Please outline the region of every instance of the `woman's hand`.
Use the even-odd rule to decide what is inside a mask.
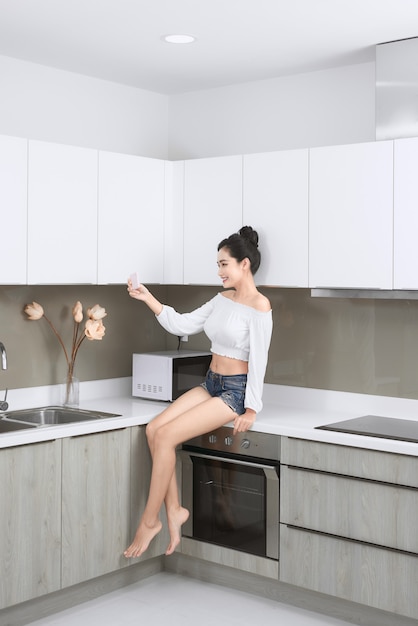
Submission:
[[[256,417],[256,412],[251,409],[246,409],[245,413],[239,416],[234,419],[234,427],[233,434],[236,434],[238,432],[245,432],[254,424]]]
[[[128,279],[128,285],[127,289],[129,296],[133,298],[146,303],[148,307],[152,310],[155,315],[159,315],[161,313],[163,306],[151,293],[143,284],[140,284],[138,288],[134,290],[130,279]]]
[[[146,299],[150,294],[149,290],[142,284],[140,284],[138,288],[136,289],[135,290],[132,286],[131,280],[128,280],[128,287],[127,289],[129,296],[133,298],[138,300],[145,301]]]

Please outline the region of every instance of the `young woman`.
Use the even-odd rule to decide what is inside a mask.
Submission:
[[[208,302],[191,313],[179,314],[171,307],[162,304],[141,284],[136,290],[128,283],[129,296],[144,302],[155,314],[160,324],[169,332],[178,336],[195,334],[203,330],[211,341],[212,360],[204,384],[183,394],[147,425],[146,431],[153,464],[148,500],[133,541],[123,554],[128,558],[141,556],[162,526],[159,516],[161,505],[165,503],[170,539],[166,554],[172,554],[180,541],[182,524],[188,519],[189,511],[180,505],[175,472],[176,446],[191,438],[211,431],[232,421],[235,432],[244,432],[253,425],[256,415],[262,408],[262,390],[272,330],[272,315],[270,301],[257,290],[253,277],[260,264],[260,253],[258,249],[258,233],[246,225],[241,230],[220,242],[217,255],[218,274],[226,291],[218,294]]]

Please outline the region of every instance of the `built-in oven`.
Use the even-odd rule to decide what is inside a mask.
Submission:
[[[183,536],[199,541],[270,559],[279,560],[279,480],[280,436],[250,431],[234,435],[231,427],[223,427],[215,431],[188,441],[182,447],[180,453],[182,468],[182,493],[183,505],[190,510],[190,517],[183,527]]]

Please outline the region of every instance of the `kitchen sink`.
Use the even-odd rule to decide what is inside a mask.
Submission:
[[[81,422],[114,417],[120,417],[120,414],[111,413],[89,410],[85,410],[71,407],[53,406],[42,407],[4,412],[1,422],[9,424],[14,423],[18,425],[28,424],[35,426],[50,425],[67,424],[77,422]]]
[[[20,430],[34,428],[36,427],[36,424],[9,421],[0,417],[0,434]]]

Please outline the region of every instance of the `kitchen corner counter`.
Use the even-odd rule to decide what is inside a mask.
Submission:
[[[409,442],[320,430],[316,430],[317,426],[370,414],[399,418],[418,420],[418,401],[367,395],[274,385],[266,384],[264,394],[264,407],[258,416],[253,429],[260,432],[373,450],[385,451],[414,456],[418,456],[418,444]],[[83,435],[147,424],[166,407],[167,403],[132,398],[130,391],[130,378],[111,381],[98,381],[94,383],[86,383],[81,395],[80,408],[120,414],[120,416],[62,425],[46,426],[0,434],[0,448],[24,445],[50,440]],[[54,404],[54,388],[45,388],[33,390],[16,390],[11,392],[10,410]],[[13,394],[20,400],[13,402]]]

